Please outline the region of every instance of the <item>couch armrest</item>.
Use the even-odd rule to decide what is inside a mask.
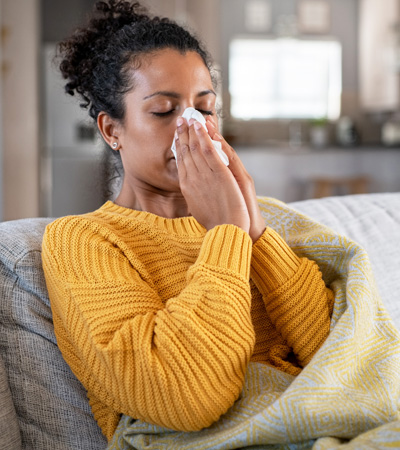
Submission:
[[[41,245],[44,228],[52,219],[35,218],[0,223],[0,352],[8,380],[8,390],[11,394],[19,426],[22,449],[59,450],[79,449],[84,450],[105,450],[106,440],[92,415],[84,388],[73,374],[62,357],[57,345],[52,319],[52,315],[41,262]],[[0,449],[7,448],[0,444]]]
[[[0,448],[3,450],[21,450],[21,437],[17,418],[9,387],[7,374],[4,365],[3,361],[0,356],[0,435]]]
[[[400,284],[400,193],[376,193],[374,194],[348,195],[303,201],[290,204],[295,209],[329,227],[338,233],[346,236],[359,244],[367,251],[371,264],[378,289],[382,299],[396,326],[400,331],[400,304],[399,300]]]

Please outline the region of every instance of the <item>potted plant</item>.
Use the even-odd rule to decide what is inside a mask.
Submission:
[[[310,122],[310,128],[309,133],[311,146],[317,148],[322,148],[327,146],[329,142],[329,131],[328,122],[327,118],[323,117],[322,118],[312,119]]]

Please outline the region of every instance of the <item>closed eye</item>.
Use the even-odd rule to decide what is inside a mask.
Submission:
[[[152,114],[158,117],[165,117],[171,114],[176,110],[173,109],[165,112],[153,112]]]
[[[197,110],[204,115],[213,115],[213,111],[209,110],[199,110],[201,109]]]
[[[158,117],[165,117],[170,115],[175,112],[175,109],[170,110],[165,112],[152,112],[152,114]],[[199,112],[204,115],[213,115],[213,111],[209,110],[204,110],[198,109]]]

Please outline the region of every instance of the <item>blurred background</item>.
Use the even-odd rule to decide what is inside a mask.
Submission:
[[[143,0],[153,13],[168,16],[187,26],[199,36],[213,56],[219,81],[218,87],[223,133],[239,154],[255,181],[257,193],[289,202],[318,197],[356,193],[400,191],[400,0]],[[0,61],[0,220],[81,213],[98,208],[108,196],[106,150],[93,125],[77,100],[64,94],[62,80],[52,60],[56,44],[84,22],[96,0],[0,0]]]

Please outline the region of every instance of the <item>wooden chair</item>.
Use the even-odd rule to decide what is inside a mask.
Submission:
[[[313,198],[319,198],[336,195],[359,194],[367,193],[370,180],[367,176],[358,176],[354,177],[316,177],[312,179],[313,187]]]

